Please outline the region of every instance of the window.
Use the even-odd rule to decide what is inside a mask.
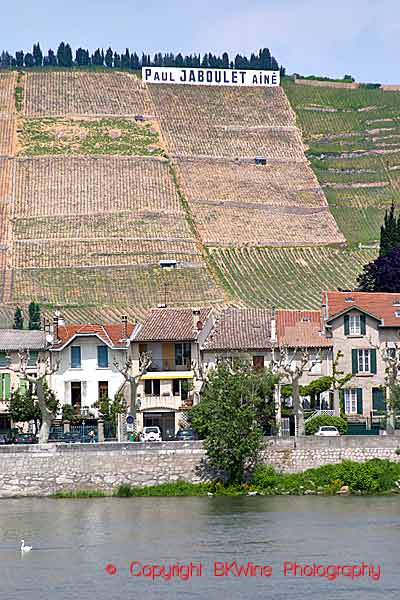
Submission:
[[[98,399],[100,400],[106,398],[108,398],[108,381],[99,381],[98,384]]]
[[[175,344],[175,366],[182,366],[190,368],[191,362],[191,343],[179,343]]]
[[[360,315],[349,315],[349,334],[351,335],[360,334],[361,328],[360,319]]]
[[[358,350],[358,372],[362,373],[363,372],[370,372],[370,351],[367,349],[362,349]]]
[[[264,356],[253,356],[253,365],[254,369],[260,369],[264,368]]]
[[[344,403],[345,413],[350,415],[353,414],[363,414],[363,409],[362,388],[349,388],[344,390]]]
[[[29,357],[28,361],[27,366],[32,367],[36,367],[38,359],[38,355],[39,355],[38,351],[30,351],[29,353]]]
[[[359,373],[376,374],[377,372],[377,366],[376,349],[352,349],[352,373],[355,374]]]
[[[310,359],[310,372],[313,373],[321,373],[321,368],[322,364],[320,355],[316,354],[318,355],[311,356]]]
[[[79,346],[71,346],[71,368],[81,368],[81,347]]]
[[[147,397],[149,395],[154,396],[159,396],[160,394],[160,380],[156,379],[146,379],[144,383],[144,392]]]
[[[176,396],[180,396],[182,400],[183,401],[187,400],[188,396],[189,386],[189,382],[185,379],[174,379],[173,382],[173,395]]]
[[[0,367],[7,367],[9,363],[9,359],[6,353],[7,352],[0,352]]]
[[[97,346],[97,364],[99,368],[108,368],[108,347],[103,345],[104,346]]]

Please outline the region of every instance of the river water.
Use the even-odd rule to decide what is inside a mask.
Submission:
[[[0,499],[0,600],[67,600],[92,598],[97,600],[190,598],[197,599],[309,599],[384,600],[400,597],[400,498],[356,498],[285,497],[200,498],[149,498],[60,500],[52,499]],[[366,573],[357,578],[341,575],[331,580],[324,576],[294,575],[290,563],[301,565],[361,565],[363,561],[381,570],[379,579],[375,580]],[[132,568],[134,574],[140,573],[144,564],[168,566],[178,561],[181,566],[191,562],[197,566],[187,580],[175,576],[168,580],[131,575],[131,561],[136,561]],[[222,565],[213,563],[234,563],[238,566],[251,562],[260,566],[270,565],[272,576],[266,567],[262,576],[222,574]],[[34,547],[31,552],[22,556],[19,550],[20,538]],[[178,572],[183,576],[191,573],[187,567]],[[319,572],[327,574],[321,566]]]

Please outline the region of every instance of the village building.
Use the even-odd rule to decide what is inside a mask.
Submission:
[[[8,329],[0,329],[0,432],[10,428],[12,424],[8,413],[9,409],[9,403],[12,391],[21,388],[25,390],[29,383],[14,371],[19,369],[21,363],[19,355],[19,352],[23,351],[28,353],[27,367],[27,373],[34,375],[36,371],[38,358],[46,358],[48,343],[46,339],[46,335],[43,331]]]
[[[139,356],[148,353],[151,358],[151,364],[148,370],[140,379],[138,390],[138,400],[137,427],[139,431],[146,426],[159,426],[164,440],[173,439],[180,426],[184,424],[184,411],[200,400],[201,387],[204,381],[201,348],[214,323],[214,313],[210,308],[194,309],[180,309],[160,308],[152,310],[132,340],[133,373],[139,373]]]
[[[71,405],[77,415],[98,417],[98,410],[94,405],[102,398],[114,399],[117,394],[122,393],[127,394],[125,379],[114,363],[123,369],[129,357],[131,338],[135,331],[136,324],[128,323],[126,319],[119,323],[101,325],[97,324],[81,324],[65,325],[64,322],[56,319],[54,325],[53,332],[54,340],[50,349],[53,365],[57,365],[57,369],[50,377],[50,385],[60,401],[61,405]]]
[[[352,377],[341,392],[342,405],[346,414],[355,420],[367,417],[371,420],[383,415],[385,411],[385,364],[382,357],[382,350],[400,348],[400,295],[390,293],[343,292],[331,291],[323,294],[323,313],[326,331],[333,344],[335,354],[340,351],[343,355],[340,365],[344,373],[351,373]]]

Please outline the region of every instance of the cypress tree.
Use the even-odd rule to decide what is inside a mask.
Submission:
[[[65,66],[65,46],[64,42],[61,42],[57,50],[57,61],[59,66]]]
[[[391,250],[399,245],[400,241],[399,232],[400,234],[400,216],[397,222],[394,212],[394,204],[393,200],[390,209],[385,212],[384,222],[381,227],[380,238],[380,248],[379,255],[384,256],[388,254]]]
[[[33,50],[32,54],[33,54],[34,63],[35,67],[41,67],[43,64],[43,55],[39,42],[38,43],[33,45]]]
[[[34,58],[32,54],[31,53],[27,53],[25,56],[24,61],[25,67],[30,68],[34,66]]]
[[[71,46],[68,44],[66,44],[65,47],[64,55],[65,59],[65,64],[64,66],[68,67],[72,67],[73,65],[73,59]]]
[[[22,330],[23,328],[23,315],[22,311],[20,307],[17,307],[15,311],[13,329],[17,329]]]
[[[29,311],[29,329],[32,330],[40,330],[41,328],[41,317],[40,308],[39,304],[33,301],[29,304],[28,313]]]
[[[106,52],[105,57],[105,63],[108,68],[112,68],[113,66],[113,52],[111,48],[112,47],[109,47]]]
[[[21,49],[21,51],[17,51],[15,55],[16,65],[18,67],[23,67],[24,65],[24,53]]]
[[[49,67],[57,66],[58,62],[57,63],[57,58],[53,50],[49,48],[47,57],[47,63]]]

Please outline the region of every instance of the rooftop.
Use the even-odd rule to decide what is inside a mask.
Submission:
[[[321,311],[287,310],[278,310],[276,314],[277,316],[277,327],[279,344],[294,347],[310,348],[315,347],[315,348],[327,346],[332,346],[332,340],[328,339],[321,334]]]
[[[5,329],[0,329],[0,351],[25,350],[43,350],[47,347],[46,339],[46,335],[44,331],[27,330]]]
[[[211,308],[205,308],[199,309],[199,315],[195,316],[192,309],[177,309],[162,308],[158,309],[153,309],[145,320],[139,332],[135,337],[135,342],[170,341],[193,341],[197,340],[201,327],[200,323],[203,324],[211,314]],[[197,328],[198,321],[199,325],[200,329]]]
[[[81,324],[59,325],[58,330],[58,342],[52,345],[52,350],[61,350],[76,337],[83,336],[87,337],[96,336],[108,346],[114,348],[126,349],[129,344],[129,339],[136,325],[132,323],[127,323],[127,339],[125,335],[125,325],[122,323],[115,323],[102,325],[98,324]]]
[[[340,314],[353,308],[357,308],[373,316],[382,321],[382,325],[388,327],[400,327],[400,294],[379,292],[362,292],[354,291],[348,292],[328,291],[323,294],[323,302],[327,303],[328,311],[328,320],[329,320]]]
[[[238,309],[231,308],[223,310],[214,327],[204,344],[204,349],[217,350],[262,350],[270,347],[271,343],[270,339],[271,335],[271,321],[272,311],[269,309]]]

